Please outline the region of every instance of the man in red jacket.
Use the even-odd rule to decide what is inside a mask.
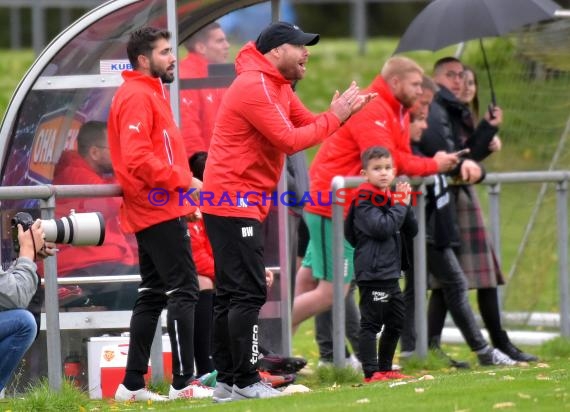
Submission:
[[[105,242],[100,246],[76,246],[65,244],[59,245],[58,260],[58,276],[83,276],[114,275],[138,273],[138,263],[135,238],[121,231],[118,217],[121,198],[64,198],[58,200],[55,212],[57,218],[69,215],[71,208],[77,212],[101,212],[105,220]],[[98,121],[89,121],[81,126],[77,136],[77,150],[67,150],[63,152],[56,166],[52,183],[56,185],[105,184],[115,183],[107,138],[107,123]],[[129,284],[107,284],[103,285],[82,285],[83,293],[89,297],[92,304],[116,309],[124,299],[117,299],[117,292],[122,291],[133,297],[135,286]],[[60,292],[65,292],[67,288],[62,288]],[[68,287],[67,291],[74,291]]]
[[[438,153],[432,158],[420,157],[412,154],[410,146],[409,129],[409,110],[422,93],[422,83],[423,69],[414,61],[404,57],[397,56],[389,59],[382,68],[381,72],[373,81],[367,91],[378,93],[379,97],[349,119],[345,126],[324,142],[314,159],[309,172],[311,201],[305,205],[305,216],[310,234],[310,238],[307,255],[313,270],[310,279],[306,272],[296,278],[296,293],[292,315],[292,324],[294,331],[305,319],[331,308],[333,295],[332,212],[330,194],[332,179],[336,176],[358,176],[361,168],[360,156],[367,149],[373,146],[381,146],[387,148],[391,153],[397,173],[413,176],[424,176],[451,169],[459,160],[455,154]],[[346,294],[352,277],[353,249],[345,240],[345,270],[344,277]],[[347,208],[350,202],[345,200]]]
[[[176,59],[169,41],[169,31],[147,27],[132,32],[127,45],[127,54],[134,71],[123,71],[124,82],[114,96],[109,113],[108,132],[112,163],[119,183],[123,190],[123,202],[121,206],[121,225],[135,233],[138,245],[141,282],[130,325],[130,338],[125,378],[115,394],[117,400],[141,401],[209,397],[212,392],[194,380],[193,334],[195,305],[198,298],[198,284],[195,266],[191,254],[186,216],[192,216],[196,209],[187,199],[178,199],[180,191],[187,191],[193,183],[181,135],[174,121],[171,108],[163,84],[173,82]],[[167,328],[171,341],[173,378],[168,399],[145,389],[144,375],[147,371],[153,337],[161,312],[167,307]]]
[[[209,88],[182,90],[180,94],[181,112],[181,130],[188,157],[199,151],[208,151],[216,117],[226,86],[217,88]],[[203,79],[208,77],[208,65],[226,63],[230,45],[223,30],[217,22],[212,22],[190,37],[184,44],[188,51],[188,55],[179,63],[179,71],[181,79],[190,78],[198,78]]]
[[[110,274],[125,274],[116,271],[117,267],[122,265],[129,266],[137,264],[137,259],[127,237],[120,227],[118,217],[120,202],[120,198],[71,198],[58,200],[56,211],[56,217],[67,216],[72,208],[77,212],[91,212],[98,211],[102,213],[105,219],[106,230],[104,243],[100,246],[86,246],[78,247],[63,244],[59,246],[58,259],[58,271],[60,276],[77,275],[92,275],[103,272]],[[107,126],[105,122],[89,121],[82,125],[77,136],[77,150],[67,150],[63,152],[56,166],[52,183],[56,185],[104,184],[115,183],[107,139]],[[88,269],[94,265],[98,267],[93,270]],[[112,269],[114,273],[107,273]]]
[[[266,300],[266,288],[261,227],[271,205],[270,195],[275,189],[283,168],[285,155],[294,153],[320,142],[337,130],[346,119],[369,101],[374,95],[360,95],[355,82],[341,96],[336,92],[329,110],[319,115],[312,114],[301,102],[292,89],[291,83],[304,77],[309,54],[306,46],[317,44],[320,35],[305,33],[290,23],[276,22],[262,31],[256,42],[249,42],[240,51],[236,59],[237,77],[225,93],[216,122],[205,172],[203,193],[209,195],[210,201],[203,200],[202,207],[206,229],[212,245],[216,266],[216,296],[214,310],[213,358],[219,376],[214,395],[214,401],[272,397],[281,393],[261,383],[256,367],[259,353],[258,317],[260,309]]]

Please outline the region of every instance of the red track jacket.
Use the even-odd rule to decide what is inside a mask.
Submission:
[[[409,133],[409,113],[394,96],[382,76],[377,76],[366,92],[377,92],[378,96],[367,104],[364,108],[350,118],[341,129],[323,143],[313,161],[309,171],[311,201],[305,205],[305,210],[312,213],[331,218],[332,210],[329,204],[332,179],[336,176],[359,176],[361,168],[361,154],[367,149],[373,146],[382,146],[388,149],[392,154],[397,173],[412,176],[424,176],[437,173],[437,163],[432,159],[413,155],[411,151]],[[347,198],[345,202],[345,213],[350,205],[350,197],[347,190]]]
[[[217,118],[205,171],[203,191],[205,195],[211,195],[211,202],[203,201],[201,209],[205,213],[221,216],[252,218],[263,221],[269,210],[270,202],[263,200],[261,195],[274,191],[282,170],[286,154],[291,154],[317,144],[339,128],[340,122],[332,112],[314,115],[305,107],[294,93],[289,82],[255,47],[254,42],[249,42],[241,50],[236,59],[237,77],[225,93]],[[247,198],[247,202],[239,203],[238,197]]]
[[[117,179],[123,190],[123,202],[121,206],[121,224],[126,231],[136,232],[151,226],[174,218],[188,215],[196,209],[178,191],[185,193],[190,186],[192,175],[190,171],[182,137],[174,121],[170,105],[160,79],[151,77],[135,71],[123,71],[122,76],[125,81],[115,94],[110,109],[108,125],[108,136],[112,161]]]

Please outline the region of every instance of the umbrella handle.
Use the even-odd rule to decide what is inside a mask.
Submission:
[[[482,39],[480,38],[479,40],[484,62],[484,63],[488,77],[491,95],[491,103],[489,111],[491,118],[495,118],[492,114],[491,106],[496,106],[496,98],[495,94],[491,75],[488,62],[486,52],[483,43]]]

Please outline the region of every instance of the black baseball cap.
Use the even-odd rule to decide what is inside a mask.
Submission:
[[[296,45],[306,45],[308,46],[317,44],[320,38],[320,34],[308,33],[303,32],[298,26],[285,22],[280,21],[271,24],[261,32],[256,41],[256,48],[261,54],[265,54],[274,48],[286,43]]]

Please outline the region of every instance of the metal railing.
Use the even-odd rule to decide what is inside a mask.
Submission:
[[[500,188],[502,183],[556,183],[557,197],[558,264],[560,303],[560,331],[562,336],[570,338],[570,309],[568,263],[568,182],[570,178],[570,171],[540,171],[536,172],[489,173],[481,184],[489,186],[489,229],[492,242],[500,261]],[[344,343],[345,339],[345,310],[343,284],[344,234],[343,197],[336,197],[340,189],[357,187],[364,180],[360,177],[348,177],[336,176],[331,183],[334,201],[332,206],[333,242],[333,284],[334,295],[333,302],[333,358],[335,367],[345,367]],[[426,358],[428,346],[426,302],[427,280],[425,237],[425,197],[421,195],[416,197],[417,203],[416,207],[419,230],[414,240],[414,274],[416,345],[416,355],[421,358]],[[416,179],[411,182],[418,185],[422,193],[432,177],[423,179]]]
[[[501,183],[553,182],[557,184],[558,265],[560,292],[560,327],[562,336],[570,336],[570,309],[568,267],[568,182],[570,178],[570,170],[557,172],[529,172],[489,174],[481,184],[489,185],[489,229],[491,238],[498,253],[500,249],[500,225],[499,200]],[[57,279],[56,257],[49,257],[44,262],[44,271],[48,376],[51,388],[60,389],[62,380],[61,368],[62,362],[59,313],[59,304],[57,294],[58,283],[64,284],[71,280],[75,283],[92,281],[105,282],[118,279],[132,281],[138,280],[138,276],[109,277],[105,276],[91,278]],[[42,219],[50,219],[54,218],[55,198],[92,197],[106,197],[121,196],[122,192],[119,185],[75,185],[63,186],[45,185],[43,186],[26,186],[0,187],[0,200],[39,199]],[[334,260],[333,344],[335,366],[342,367],[345,361],[344,350],[344,298],[342,273],[343,261],[343,205],[336,197],[333,206],[333,228],[335,235],[333,240]],[[424,196],[417,196],[417,217],[419,224],[419,232],[414,241],[414,251],[416,315],[416,330],[417,334],[416,351],[419,357],[427,355],[426,292],[427,276],[425,242],[419,241],[425,238]],[[285,339],[288,343],[284,348],[285,354],[290,354],[290,314],[286,312],[290,306],[290,296],[281,304],[284,308],[281,313],[285,319],[282,330]],[[332,181],[332,190],[335,196],[339,188],[355,188],[363,179],[358,177],[337,177]],[[288,228],[284,222],[280,222],[280,246],[288,235]],[[419,184],[422,190],[433,179],[429,178],[414,180],[413,184]],[[282,248],[280,261],[288,265],[287,250]],[[286,275],[280,277],[284,288],[289,283]],[[286,268],[281,267],[281,272],[288,274]],[[286,186],[281,182],[280,190]]]

